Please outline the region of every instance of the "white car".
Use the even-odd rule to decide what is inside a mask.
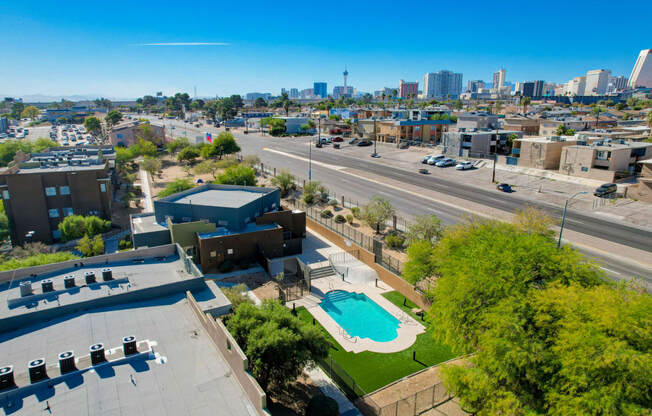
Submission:
[[[436,163],[435,165],[438,167],[445,167],[452,166],[455,164],[455,160],[454,160],[450,158],[444,158]]]
[[[459,163],[455,166],[456,170],[468,170],[473,168],[474,167],[472,162],[466,161],[464,161]]]
[[[444,155],[434,155],[436,156],[431,156],[427,163],[430,165],[435,165],[442,160],[446,159]]]
[[[434,155],[428,155],[424,156],[421,162],[424,164],[427,164],[430,158],[436,156]]]

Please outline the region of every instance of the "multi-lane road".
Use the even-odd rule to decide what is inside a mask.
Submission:
[[[322,149],[311,148],[312,177],[321,181],[325,186],[349,197],[365,202],[375,195],[381,195],[391,200],[397,211],[407,216],[434,213],[446,224],[453,224],[468,211],[463,207],[441,201],[428,195],[429,192],[444,194],[487,207],[512,213],[528,204],[541,207],[558,219],[561,215],[561,208],[551,205],[525,199],[517,196],[479,188],[441,177],[436,179],[397,167],[388,166],[369,159],[362,159],[356,154],[344,152],[335,152],[326,147]],[[284,168],[301,178],[307,178],[309,149],[306,139],[293,139],[275,138],[252,133],[245,135],[240,132],[234,132],[244,154],[257,154],[264,163],[277,168]],[[647,252],[652,251],[652,232],[646,229],[615,222],[569,209],[566,219],[566,226],[568,230]],[[648,285],[652,283],[652,270],[645,265],[622,256],[602,254],[597,249],[587,253],[601,262],[604,268],[613,278],[622,279],[637,276],[642,277]],[[174,125],[176,130],[167,130],[176,136],[185,133],[189,136],[200,135],[207,131],[216,133],[220,130],[204,125],[199,128],[174,120],[164,120],[167,126]],[[363,171],[376,178],[383,178],[387,180],[375,180],[351,174],[350,170]],[[423,194],[413,191],[422,188]]]

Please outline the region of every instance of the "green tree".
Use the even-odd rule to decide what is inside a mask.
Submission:
[[[144,156],[152,157],[156,157],[158,153],[157,147],[154,143],[144,140],[142,138],[137,140],[139,141],[128,148],[133,156],[133,157]]]
[[[84,121],[84,126],[89,133],[93,135],[97,135],[101,130],[101,123],[99,119],[97,117],[91,116],[92,117],[87,117]]]
[[[144,122],[139,125],[134,133],[135,137],[140,140],[144,140],[144,141],[153,143],[154,145],[158,146],[163,144],[163,137],[156,134],[156,130],[153,128],[149,122]]]
[[[470,219],[448,229],[434,250],[431,257],[438,280],[430,295],[436,302],[436,306],[430,309],[430,318],[437,329],[436,335],[439,340],[451,346],[457,353],[470,353],[478,348],[478,339],[484,328],[484,310],[495,305],[507,296],[523,295],[528,289],[544,287],[553,282],[569,283],[576,282],[589,286],[600,283],[603,275],[597,266],[567,245],[558,250],[552,238],[538,233],[521,232],[515,225],[496,221],[483,221],[476,219]]]
[[[200,157],[200,151],[196,147],[190,146],[183,148],[178,154],[176,159],[180,162],[185,162],[189,164],[194,163],[196,159]]]
[[[179,137],[167,143],[167,148],[168,152],[172,153],[176,153],[182,149],[183,149],[190,146],[190,144],[189,140],[185,137]]]
[[[64,218],[58,225],[58,230],[61,231],[62,238],[64,241],[68,241],[80,238],[85,235],[91,237],[109,230],[111,225],[110,221],[102,219],[96,216],[71,215]]]
[[[101,236],[97,234],[94,238],[90,238],[86,233],[78,242],[76,249],[80,252],[86,257],[98,256],[99,255],[104,254],[104,242]]]
[[[443,231],[443,226],[440,219],[433,214],[429,215],[425,215],[417,216],[413,222],[408,227],[406,234],[406,241],[408,245],[412,244],[414,242],[424,240],[434,243],[441,238]]]
[[[40,114],[40,110],[36,107],[32,105],[25,107],[21,113],[21,117],[24,118],[34,119]]]
[[[232,310],[235,311],[241,304],[246,303],[251,304],[253,303],[250,298],[247,297],[247,288],[245,284],[238,284],[231,287],[221,287],[220,289],[232,304]]]
[[[120,146],[115,147],[116,159],[116,166],[120,171],[124,171],[127,164],[135,158],[134,154],[127,148]]]
[[[9,221],[5,209],[3,200],[0,199],[0,242],[4,242],[9,238],[10,234]]]
[[[433,258],[432,260],[433,246],[431,240],[415,240],[409,245],[407,250],[408,260],[405,262],[402,277],[412,284],[415,284],[423,279],[429,278],[433,276],[435,271]]]
[[[225,166],[221,163],[225,161],[221,161],[210,159],[209,160],[205,160],[196,165],[193,169],[194,172],[199,175],[207,174],[211,174],[216,181],[218,172],[222,169],[229,166]],[[226,160],[226,161],[231,162],[230,160]]]
[[[567,128],[564,124],[560,124],[555,131],[555,134],[559,136],[572,136],[576,133],[574,129]]]
[[[25,107],[23,103],[18,101],[12,103],[11,108],[10,117],[14,119],[19,120]]]
[[[616,288],[606,285],[586,287],[576,283],[567,285],[557,282],[543,288],[531,288],[523,295],[508,295],[493,305],[480,305],[477,312],[483,316],[483,329],[478,339],[478,351],[468,359],[470,366],[447,366],[442,372],[447,388],[461,399],[462,407],[478,415],[510,414],[515,415],[647,415],[651,406],[649,376],[652,372],[650,316],[652,301],[648,293],[622,286]]]
[[[140,167],[151,175],[153,181],[154,181],[154,177],[157,172],[161,169],[162,163],[160,159],[151,157],[147,155],[140,163]]]
[[[256,186],[256,178],[254,169],[250,167],[243,165],[236,165],[228,168],[221,174],[217,178],[217,183],[221,184],[238,185],[252,186]]]
[[[455,102],[454,107],[457,110],[461,110],[463,108],[463,104],[461,99],[457,99]]]
[[[181,178],[168,183],[165,187],[157,196],[159,198],[165,197],[195,187],[195,186],[189,179]]]
[[[599,126],[599,120],[600,114],[604,112],[604,109],[600,106],[594,106],[596,107],[592,108],[591,113],[595,118],[596,116],[596,130]]]
[[[509,133],[506,138],[507,140],[507,144],[511,150],[512,147],[513,149],[514,140],[515,142],[518,138],[519,137],[515,134],[513,133]]]
[[[535,233],[543,236],[552,237],[555,233],[552,227],[556,224],[556,220],[544,211],[536,208],[530,205],[523,209],[520,209],[515,212],[514,223],[518,230],[527,233]]]
[[[328,355],[329,343],[321,331],[316,327],[302,322],[299,318],[294,316],[290,310],[279,302],[270,300],[266,300],[259,306],[243,303],[236,309],[235,313],[227,322],[227,328],[249,359],[249,369],[265,392],[271,386],[284,387],[287,383],[295,380],[303,371],[305,367],[314,365],[316,360],[323,359]]]
[[[305,203],[311,205],[314,201],[315,195],[320,187],[321,187],[321,183],[318,181],[307,181],[303,187],[302,192],[302,198]]]
[[[525,97],[521,100],[521,104],[523,108],[523,113],[527,113],[527,109],[531,102],[531,101],[530,97]]]
[[[652,129],[652,111],[649,111],[646,116],[646,121],[649,127]]]
[[[380,196],[374,196],[371,201],[362,208],[362,219],[372,228],[378,232],[384,227],[386,221],[394,215],[395,211],[390,201],[387,199]]]
[[[232,134],[229,132],[221,132],[209,145],[202,148],[202,158],[211,158],[216,157],[221,160],[224,155],[234,154],[241,150]]]
[[[108,127],[110,128],[114,126],[120,122],[123,118],[123,117],[122,113],[116,110],[112,110],[105,116],[105,120],[107,124]]]
[[[31,144],[31,152],[41,152],[45,150],[59,146],[58,143],[50,139],[44,138],[40,137],[42,138],[39,138]]]
[[[261,120],[261,127],[269,127],[269,133],[273,136],[278,136],[283,134],[286,130],[285,120],[283,119],[272,117],[268,117]]]
[[[281,196],[283,197],[287,196],[289,192],[295,189],[296,187],[295,177],[289,172],[290,171],[286,169],[280,171],[276,176],[272,178],[272,184],[280,189]]]
[[[267,106],[267,102],[261,97],[257,97],[254,101],[254,107],[260,108],[265,107]]]

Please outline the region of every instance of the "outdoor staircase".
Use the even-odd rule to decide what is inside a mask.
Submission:
[[[310,276],[311,280],[326,277],[331,276],[335,274],[331,266],[327,264],[327,266],[320,267],[313,269],[311,269],[310,274]]]

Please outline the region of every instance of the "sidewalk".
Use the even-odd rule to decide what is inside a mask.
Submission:
[[[334,399],[339,404],[339,411],[342,416],[353,416],[362,415],[359,411],[337,387],[327,375],[323,371],[320,367],[316,367],[311,370],[306,371],[309,376],[325,395]]]
[[[143,212],[146,213],[150,212],[154,212],[152,198],[151,190],[148,173],[140,168],[139,175],[144,203],[143,202],[144,208]]]

